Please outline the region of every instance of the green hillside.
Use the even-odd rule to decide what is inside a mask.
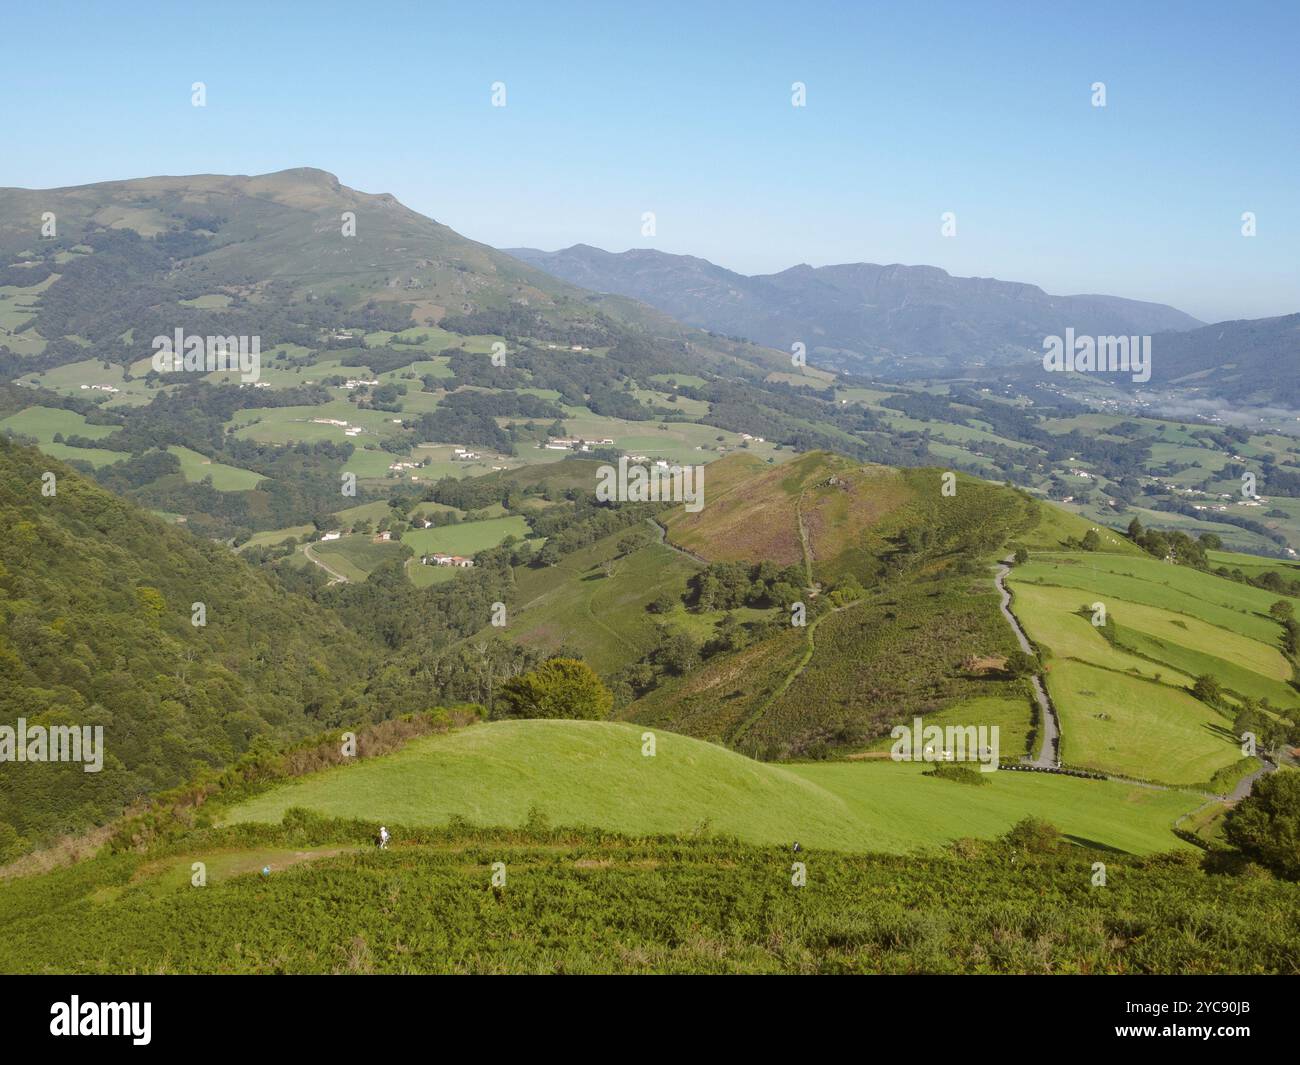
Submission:
[[[843,850],[903,852],[965,836],[994,837],[1028,814],[1049,820],[1077,839],[1139,854],[1184,846],[1170,831],[1174,820],[1204,801],[1194,794],[1138,788],[1121,784],[1003,772],[989,774],[990,786],[975,788],[920,775],[923,766],[877,763],[777,766],[756,762],[717,746],[665,731],[655,733],[656,755],[642,755],[644,728],[627,724],[561,721],[500,721],[413,741],[396,754],[289,782],[233,808],[224,820],[279,822],[288,809],[299,806],[329,817],[433,827],[458,817],[483,827],[522,824],[535,806],[553,825],[638,835],[681,834],[704,829],[759,844],[798,840],[805,845]]]
[[[310,599],[292,593],[218,544],[204,542],[133,507],[33,449],[15,447],[0,436],[0,640],[0,724],[103,726],[105,754],[103,771],[87,774],[80,765],[30,762],[0,764],[0,858],[112,816],[138,797],[186,780],[203,767],[221,766],[262,738],[288,739],[368,716],[376,709],[365,683],[381,661],[378,652]],[[44,473],[55,474],[55,495],[42,495]],[[206,625],[194,626],[194,604],[203,604]]]
[[[372,823],[299,818],[283,826],[248,825],[196,833],[163,849],[106,856],[75,867],[0,885],[0,968],[11,973],[790,973],[1179,973],[1290,973],[1300,912],[1294,883],[1206,874],[1191,855],[1139,858],[1070,846],[1035,854],[1018,842],[965,844],[944,853],[866,856],[807,850],[799,854],[807,884],[796,888],[789,846],[759,846],[709,838],[633,839],[532,828],[493,832],[467,827],[407,834],[386,852],[374,849]],[[191,887],[197,860],[207,865],[207,886]],[[1099,860],[1107,867],[1107,887],[1091,887]]]
[[[575,650],[601,673],[614,674],[628,662],[650,653],[656,645],[656,618],[646,609],[661,593],[680,593],[688,578],[701,568],[698,562],[664,545],[646,541],[644,546],[624,556],[619,546],[627,534],[619,532],[560,559],[553,567],[520,566],[516,572],[516,608],[508,632],[519,642],[548,651]],[[687,616],[679,610],[672,620]]]

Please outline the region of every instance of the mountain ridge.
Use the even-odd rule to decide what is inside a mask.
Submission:
[[[918,371],[960,367],[976,361],[1005,362],[1036,347],[1042,336],[1072,324],[1079,333],[1152,333],[1197,328],[1204,323],[1170,306],[1100,294],[1053,295],[1030,283],[979,277],[961,277],[931,265],[848,263],[814,267],[804,262],[772,274],[744,275],[695,256],[674,255],[653,249],[632,249],[617,254],[581,244],[551,253],[522,247],[503,251],[571,283],[640,299],[689,324],[785,350],[802,341],[824,367],[844,369],[899,369],[899,360],[916,360]]]

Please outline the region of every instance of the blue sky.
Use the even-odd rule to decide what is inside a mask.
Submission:
[[[556,248],[582,241],[615,251],[642,245],[701,256],[745,274],[852,261],[930,263],[958,273],[1033,282],[1054,293],[1101,292],[1170,303],[1206,320],[1300,312],[1300,73],[1300,4],[923,3],[494,3],[477,4],[9,4],[0,51],[0,186],[49,187],[164,173],[257,173],[312,164],[367,192],[387,192],[468,236],[494,245]],[[193,81],[207,83],[208,107],[189,105]],[[505,82],[507,107],[491,107],[490,85]],[[1244,211],[1257,214],[1258,236],[1240,236]],[[794,81],[807,85],[807,107],[790,106]],[[940,217],[955,212],[957,236],[940,236]],[[1106,83],[1107,107],[1090,105],[1095,81]],[[640,235],[644,211],[656,213],[656,237]]]

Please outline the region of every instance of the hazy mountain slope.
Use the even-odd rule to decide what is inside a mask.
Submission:
[[[782,349],[799,340],[827,366],[900,372],[953,368],[1023,357],[1027,349],[1037,350],[1042,336],[1073,326],[1080,334],[1143,334],[1195,328],[1199,321],[1171,307],[1103,295],[1052,296],[1033,285],[982,278],[955,277],[936,267],[857,263],[814,268],[803,264],[775,274],[747,277],[700,259],[638,248],[616,255],[583,244],[555,252],[510,248],[510,254],[577,285],[639,298],[690,324]]]
[[[1152,338],[1152,382],[1163,387],[1174,387],[1194,397],[1198,392],[1209,398],[1224,398],[1251,404],[1300,408],[1300,313],[1263,319],[1222,322],[1184,333],[1162,335]]]

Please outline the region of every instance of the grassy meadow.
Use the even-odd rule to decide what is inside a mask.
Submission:
[[[754,843],[773,844],[797,840],[805,846],[849,851],[906,852],[966,836],[992,838],[1028,814],[1047,819],[1078,840],[1140,855],[1185,846],[1170,830],[1175,819],[1204,802],[1196,793],[1008,771],[990,772],[988,786],[974,787],[922,775],[923,765],[873,762],[779,765],[757,762],[718,746],[673,733],[630,724],[559,721],[500,721],[415,740],[395,754],[287,782],[231,808],[226,822],[278,822],[291,807],[303,807],[325,816],[434,827],[458,817],[482,826],[520,825],[536,805],[554,825],[638,835],[675,834],[706,830]],[[642,754],[645,732],[655,735],[656,754]]]
[[[1215,774],[1241,761],[1239,743],[1233,734],[1231,706],[1216,709],[1193,696],[1191,689],[1196,677],[1207,674],[1219,680],[1231,698],[1267,699],[1277,707],[1296,706],[1300,698],[1291,684],[1292,668],[1280,649],[1281,627],[1267,612],[1277,595],[1183,566],[1170,565],[1153,558],[1081,552],[1069,554],[1033,554],[1029,563],[1014,568],[1009,582],[1014,594],[1013,608],[1032,640],[1045,654],[1046,685],[1062,720],[1061,758],[1070,765],[1179,785],[1207,784]],[[1104,630],[1093,622],[1099,605],[1111,624]]]

